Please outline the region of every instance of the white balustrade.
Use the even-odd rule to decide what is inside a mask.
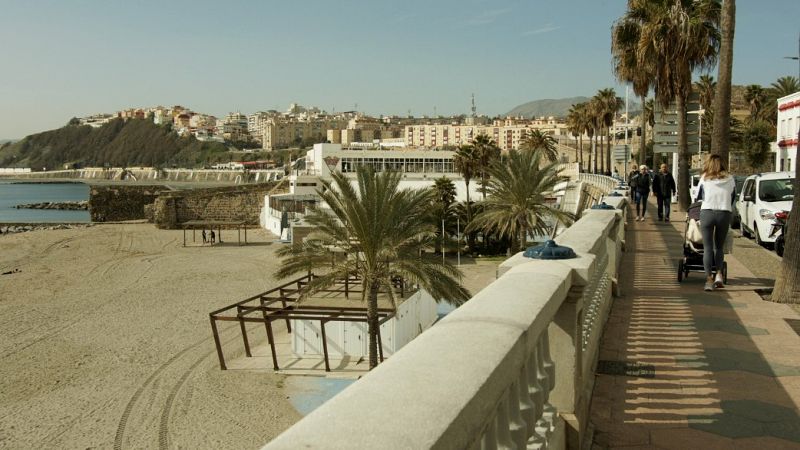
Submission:
[[[580,448],[585,437],[599,341],[608,312],[624,236],[626,197],[609,197],[609,201],[617,210],[590,210],[559,236],[558,243],[574,248],[578,258],[556,261],[534,260],[516,254],[500,265],[498,279],[353,385],[334,397],[268,444],[266,449],[324,448],[398,448],[543,449]],[[608,193],[613,187],[603,179]]]

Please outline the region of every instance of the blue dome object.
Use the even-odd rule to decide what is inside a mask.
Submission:
[[[555,260],[556,259],[569,259],[577,257],[576,253],[569,247],[557,245],[554,240],[547,240],[544,244],[527,248],[523,254],[524,257],[535,259]]]
[[[613,210],[616,208],[612,206],[607,204],[604,202],[600,203],[602,204],[594,205],[590,208],[592,209],[601,210]]]

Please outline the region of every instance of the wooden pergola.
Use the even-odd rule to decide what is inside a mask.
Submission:
[[[291,319],[319,321],[320,325],[324,360],[326,373],[330,371],[325,324],[329,322],[367,322],[367,310],[363,307],[337,306],[313,306],[299,303],[304,288],[316,275],[310,274],[291,281],[249,298],[214,311],[209,314],[212,331],[221,369],[227,370],[216,321],[235,321],[239,322],[246,357],[252,357],[249,339],[245,324],[251,322],[264,324],[271,353],[274,370],[279,371],[272,322],[278,320],[285,320],[287,331],[291,333]],[[350,293],[361,293],[358,289],[353,290],[352,285],[360,286],[360,279],[351,276],[337,281],[331,288],[316,291],[322,293],[333,293],[349,297]],[[377,337],[380,361],[384,359],[380,330],[380,326],[396,315],[393,308],[378,308],[379,325]],[[399,282],[400,290],[404,293],[403,283]]]
[[[183,246],[186,247],[187,230],[192,229],[192,242],[196,242],[196,237],[195,230],[200,229],[204,230],[207,229],[212,230],[216,229],[217,231],[216,235],[219,243],[223,243],[221,231],[224,227],[229,229],[236,228],[237,231],[238,245],[247,245],[247,227],[248,225],[246,221],[227,221],[205,220],[192,220],[190,221],[182,222],[180,225],[183,230]],[[242,244],[242,229],[244,232],[244,244]]]

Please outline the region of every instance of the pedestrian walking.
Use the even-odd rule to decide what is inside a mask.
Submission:
[[[639,168],[639,172],[632,177],[630,184],[634,195],[634,199],[636,206],[637,217],[635,220],[640,221],[644,221],[647,207],[647,201],[651,188],[652,182],[652,178],[646,165],[641,165]]]
[[[627,180],[629,186],[633,179],[639,172],[637,167],[635,163],[631,165],[631,170],[628,175]]]
[[[705,292],[724,287],[722,269],[724,262],[724,245],[731,222],[732,216],[732,208],[735,192],[735,180],[726,170],[719,155],[714,154],[708,157],[704,165],[703,171],[698,186],[698,199],[703,200],[700,212],[700,225],[703,241],[703,261],[707,279],[704,288]]]
[[[668,170],[667,164],[661,164],[660,171],[654,176],[652,188],[654,194],[656,195],[658,208],[658,220],[669,222],[670,218],[672,196],[676,193],[676,184],[673,176]]]
[[[210,232],[210,243],[213,245],[215,243],[216,235],[212,228],[212,230]]]
[[[203,244],[207,243],[207,236],[205,231],[203,228],[201,236]]]

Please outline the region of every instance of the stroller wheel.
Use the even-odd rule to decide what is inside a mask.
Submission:
[[[728,282],[728,275],[727,277],[728,272],[727,267],[727,262],[723,262],[722,270],[723,282],[725,284],[729,283]]]
[[[679,262],[678,268],[677,277],[678,282],[682,282],[682,281],[684,277],[684,263],[681,259]]]

